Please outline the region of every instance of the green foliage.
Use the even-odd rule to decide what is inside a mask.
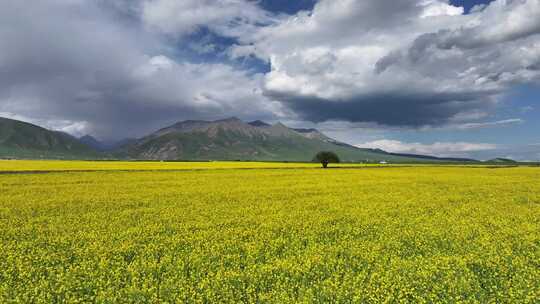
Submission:
[[[407,167],[347,168],[326,172],[312,169],[232,169],[232,163],[205,163],[205,169],[167,170],[182,163],[151,163],[165,170],[143,171],[64,172],[43,174],[1,174],[0,180],[0,303],[363,303],[537,303],[540,290],[540,168]],[[115,164],[97,162],[73,165],[99,168]],[[133,162],[133,170],[149,165]]]
[[[333,152],[329,151],[321,151],[316,154],[313,160],[314,161],[319,162],[322,164],[323,168],[327,168],[328,163],[337,163],[341,162],[337,154]]]

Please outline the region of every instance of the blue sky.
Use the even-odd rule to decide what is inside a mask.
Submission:
[[[264,9],[275,12],[290,14],[294,14],[301,10],[311,10],[315,4],[317,0],[298,0],[294,1],[286,0],[263,0],[259,3]]]
[[[279,12],[283,12],[288,14],[292,14],[296,13],[301,10],[311,10],[317,1],[315,0],[297,0],[293,1],[287,0],[262,0],[260,2],[262,7],[270,11]],[[451,3],[456,6],[460,6],[465,8],[466,12],[469,12],[474,6],[479,5],[483,5],[488,4],[494,0],[452,0]]]
[[[539,116],[540,76],[540,0],[412,0],[408,1],[288,0],[44,0],[30,7],[16,0],[7,0],[0,3],[0,27],[10,29],[0,33],[0,115],[24,120],[77,135],[91,134],[105,140],[142,136],[166,125],[185,119],[218,119],[233,115],[246,120],[262,119],[272,123],[280,121],[294,127],[315,127],[340,140],[363,147],[374,147],[396,152],[482,158],[504,156],[524,160],[540,160]]]
[[[464,7],[466,12],[469,12],[474,6],[479,5],[486,5],[493,1],[494,0],[452,0],[451,3],[451,4],[455,6],[459,6]]]

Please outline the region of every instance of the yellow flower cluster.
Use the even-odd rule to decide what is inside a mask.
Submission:
[[[502,168],[419,166],[376,168],[356,166],[323,170],[311,164],[244,163],[35,162],[0,161],[0,171],[63,171],[43,173],[0,174],[0,303],[440,303],[538,303],[540,296],[540,169],[530,167]]]

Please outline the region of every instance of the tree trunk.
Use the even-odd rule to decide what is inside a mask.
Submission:
[[[323,168],[327,168],[328,164],[328,162],[322,162]]]

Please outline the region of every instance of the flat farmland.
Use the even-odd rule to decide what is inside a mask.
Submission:
[[[454,302],[475,303],[538,303],[540,292],[540,168],[528,167],[501,168],[456,166],[368,166],[352,165],[323,170],[312,164],[216,162],[201,163],[35,162],[0,161],[0,290],[0,302],[43,303],[97,302],[102,303],[255,303],[330,303],[394,303],[399,302],[422,303]]]

